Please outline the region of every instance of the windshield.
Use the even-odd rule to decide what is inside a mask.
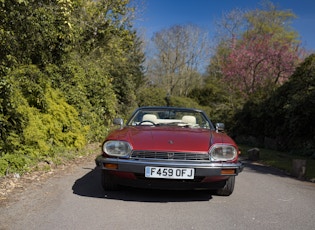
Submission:
[[[200,111],[191,109],[169,108],[149,108],[141,109],[141,108],[136,111],[126,125],[137,126],[141,125],[160,126],[179,126],[197,128],[202,128],[211,129],[212,125],[205,115]]]

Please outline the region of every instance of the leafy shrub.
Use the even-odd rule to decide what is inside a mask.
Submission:
[[[59,69],[54,66],[49,66],[46,70],[54,80],[54,88],[59,88],[65,96],[66,102],[75,108],[78,113],[80,121],[84,126],[90,126],[90,129],[86,137],[88,141],[99,141],[108,132],[106,125],[110,123],[115,115],[117,108],[116,109],[117,100],[111,81],[112,81],[107,72],[106,68],[100,67],[98,62],[94,60],[76,60],[74,55]]]
[[[54,147],[75,148],[82,148],[86,143],[85,136],[90,128],[87,126],[82,126],[78,118],[78,112],[71,106],[67,104],[61,93],[51,88],[48,88],[45,94],[45,101],[47,105],[47,113],[41,113],[38,109],[30,107],[27,105],[22,105],[18,107],[18,111],[27,119],[23,133],[23,141],[25,145],[32,146],[42,152],[46,152],[50,150]]]
[[[0,176],[2,176],[6,174],[8,169],[9,165],[7,161],[1,157],[0,160]]]
[[[2,176],[8,173],[17,172],[23,172],[27,171],[31,162],[29,158],[26,156],[19,154],[4,154],[0,160],[0,176]]]
[[[7,168],[12,170],[24,165],[14,158],[19,156],[35,162],[46,158],[58,158],[58,154],[65,149],[69,151],[79,149],[89,141],[99,141],[108,131],[107,125],[117,113],[125,114],[129,110],[136,106],[135,93],[143,80],[142,64],[144,60],[141,48],[141,43],[132,27],[132,22],[126,19],[125,14],[132,10],[126,1],[116,1],[104,10],[100,1],[76,1],[75,6],[69,1],[65,4],[61,4],[57,1],[1,1],[3,10],[11,13],[2,15],[1,39],[0,50],[0,142],[1,172]],[[2,160],[4,156],[9,156],[10,160]],[[43,33],[42,29],[46,27],[47,31]],[[100,28],[94,33],[95,27]],[[25,160],[26,164],[32,163]],[[92,22],[93,28],[89,26]]]
[[[165,99],[167,94],[165,90],[161,88],[155,87],[147,87],[149,88],[144,88],[139,91],[137,95],[137,103],[139,107],[146,106],[166,106],[166,101]]]
[[[89,125],[82,125],[79,118],[79,114],[75,108],[67,103],[63,93],[60,90],[52,88],[48,76],[41,72],[37,66],[32,66],[18,68],[10,74],[7,78],[9,92],[6,96],[7,103],[3,108],[1,116],[1,123],[5,125],[5,130],[0,131],[6,134],[1,136],[1,174],[8,169],[11,171],[24,171],[27,167],[27,165],[44,159],[50,155],[55,148],[62,149],[79,149],[86,145],[87,141],[86,137],[89,131]]]
[[[238,112],[235,118],[237,121],[234,131],[236,135],[241,135],[254,136],[264,142],[265,138],[273,139],[276,144],[276,148],[282,150],[289,150],[303,154],[305,152],[313,152],[315,148],[315,131],[314,127],[315,121],[315,54],[308,57],[296,70],[292,76],[267,99],[263,101],[257,101],[253,98],[245,104],[242,111]]]
[[[169,105],[172,106],[180,107],[195,108],[201,108],[201,107],[197,102],[192,99],[187,97],[171,96],[169,99]]]

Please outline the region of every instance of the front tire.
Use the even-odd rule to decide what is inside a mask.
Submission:
[[[228,180],[227,179],[224,187],[217,190],[216,189],[216,194],[220,196],[228,196],[232,194],[234,190],[235,180],[235,176],[230,176]]]
[[[114,190],[118,190],[119,187],[118,186],[114,181],[113,177],[108,171],[104,170],[103,170],[101,172],[101,183],[104,190],[109,190],[113,191]]]

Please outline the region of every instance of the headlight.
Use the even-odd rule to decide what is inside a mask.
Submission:
[[[237,152],[236,148],[230,145],[218,144],[216,144],[210,148],[210,154],[211,160],[216,161],[227,161],[232,160],[237,156]]]
[[[110,156],[123,157],[128,157],[132,150],[132,149],[131,145],[127,142],[123,141],[108,141],[103,144],[103,151]]]

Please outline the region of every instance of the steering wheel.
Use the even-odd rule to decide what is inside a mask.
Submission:
[[[152,121],[148,120],[144,120],[140,122],[139,121],[138,125],[142,125],[143,123],[148,122],[155,126],[156,124]]]

